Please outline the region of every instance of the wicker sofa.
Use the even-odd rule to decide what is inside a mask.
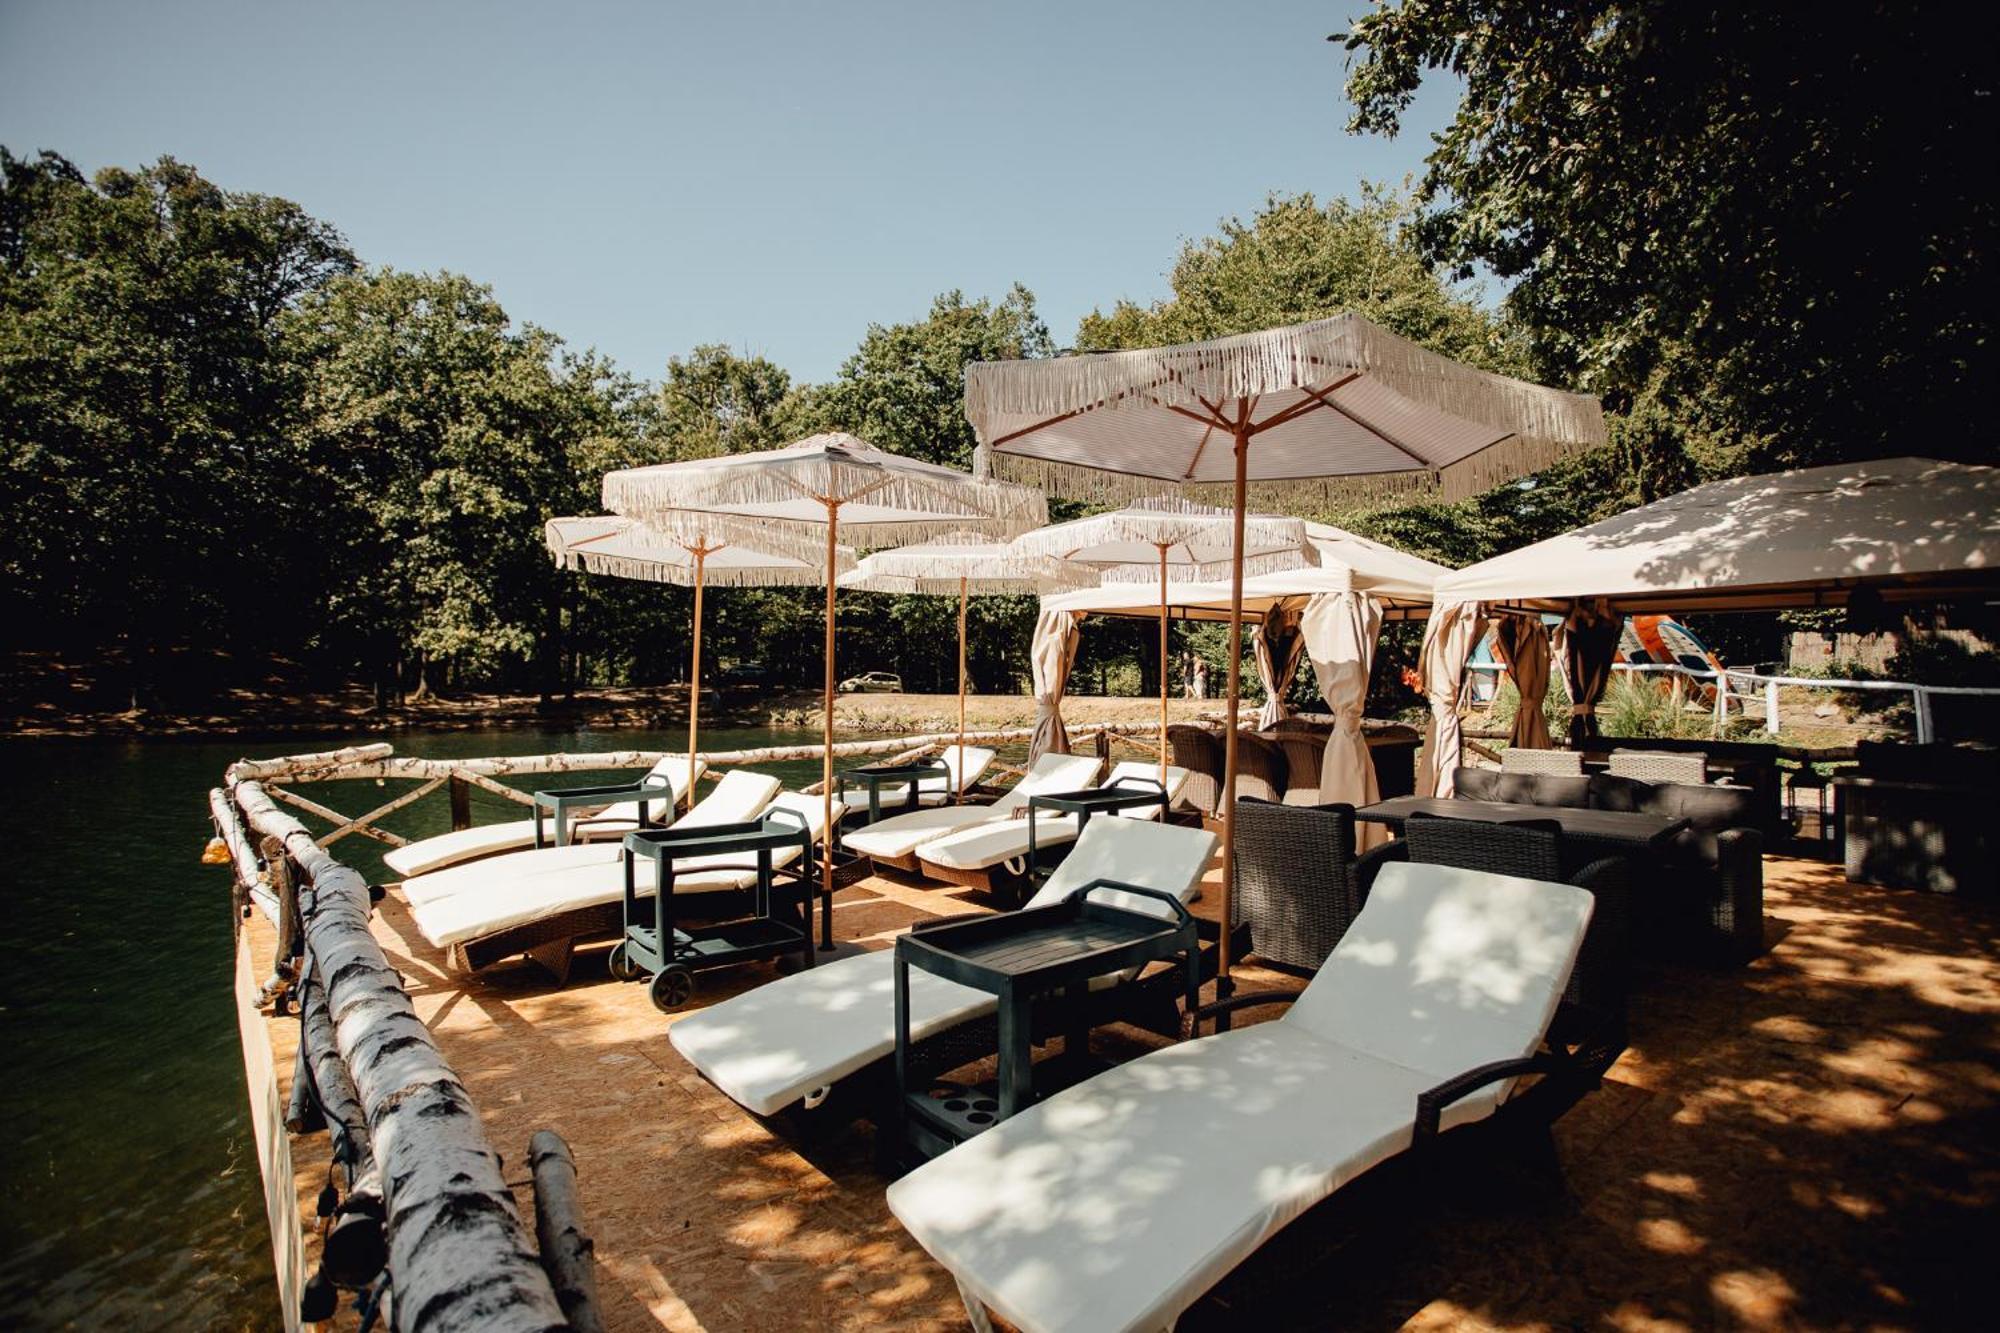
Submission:
[[[1912,745],[1863,741],[1856,746],[1856,771],[1833,780],[1836,810],[1843,830],[1845,873],[1854,882],[1946,892],[1995,889],[2000,872],[1991,812],[2000,792],[2000,750],[1938,744]]]
[[[1777,750],[1771,745],[1753,742],[1653,737],[1635,738],[1601,738],[1591,744],[1608,750],[1643,751],[1673,754],[1702,753],[1713,767],[1727,769],[1729,783],[1753,790],[1755,824],[1769,838],[1776,838],[1784,829],[1782,774],[1777,765]]]
[[[1635,939],[1685,941],[1698,951],[1732,963],[1746,962],[1763,948],[1763,850],[1758,791],[1740,786],[1649,783],[1603,774],[1582,778],[1506,774],[1464,766],[1455,771],[1459,798],[1545,806],[1629,811],[1689,820],[1661,865],[1636,867]]]

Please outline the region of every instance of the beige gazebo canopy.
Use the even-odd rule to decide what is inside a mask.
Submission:
[[[1577,599],[1602,598],[1618,613],[1787,609],[1843,605],[1855,587],[1872,587],[1886,600],[1934,600],[2000,592],[2000,469],[1912,457],[1818,467],[1709,483],[1443,576],[1436,582],[1437,601],[1478,601],[1491,607],[1563,612]]]
[[[1556,612],[1565,616],[1559,647],[1576,691],[1571,742],[1594,734],[1594,709],[1608,679],[1620,621],[1627,614],[1678,611],[1762,611],[1845,605],[1862,588],[1886,602],[2000,598],[2000,469],[1913,457],[1817,467],[1709,483],[1439,578],[1421,664],[1437,730],[1436,761],[1426,767],[1437,794],[1448,794],[1460,750],[1454,709],[1479,625],[1496,612]]]
[[[1318,566],[1251,576],[1243,580],[1241,610],[1255,628],[1256,663],[1267,698],[1258,723],[1268,728],[1289,711],[1283,695],[1302,657],[1310,661],[1323,700],[1336,719],[1336,733],[1324,752],[1320,787],[1322,799],[1368,804],[1377,796],[1360,726],[1376,638],[1383,620],[1418,620],[1428,615],[1434,582],[1450,568],[1324,524],[1307,523],[1307,538],[1322,563]],[[1109,583],[1097,587],[1044,596],[1037,643],[1054,626],[1072,626],[1092,616],[1153,617],[1161,614],[1161,593],[1140,585]],[[1176,582],[1165,586],[1166,614],[1173,619],[1227,623],[1231,617],[1231,585],[1227,582]],[[1062,685],[1058,680],[1051,691],[1059,701]]]

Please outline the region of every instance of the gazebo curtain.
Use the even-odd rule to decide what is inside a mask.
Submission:
[[[1455,793],[1455,774],[1462,755],[1462,731],[1456,708],[1463,690],[1469,659],[1486,624],[1482,606],[1479,602],[1444,602],[1435,605],[1427,623],[1418,666],[1420,681],[1432,714],[1426,735],[1417,792],[1447,798]]]
[[[1292,613],[1273,606],[1252,629],[1253,654],[1259,679],[1265,692],[1265,700],[1258,713],[1258,728],[1267,730],[1293,712],[1286,697],[1306,648],[1299,619]]]
[[[1572,702],[1568,741],[1571,748],[1577,748],[1600,733],[1595,712],[1606,691],[1622,628],[1622,616],[1612,611],[1604,598],[1574,601],[1558,632],[1558,646],[1572,693]]]
[[[1515,748],[1552,749],[1552,740],[1542,706],[1549,686],[1551,656],[1549,635],[1539,616],[1505,615],[1492,619],[1496,655],[1516,685],[1519,700],[1509,742]]]
[[[1036,708],[1035,728],[1031,744],[1030,762],[1048,752],[1069,753],[1069,739],[1060,714],[1060,705],[1079,642],[1079,617],[1068,611],[1043,611],[1038,618],[1031,648],[1032,685]]]
[[[1318,688],[1336,721],[1323,753],[1320,780],[1320,801],[1368,805],[1379,800],[1379,787],[1361,725],[1367,695],[1371,664],[1381,624],[1382,608],[1379,600],[1352,591],[1316,595],[1308,601],[1300,623],[1299,639],[1311,659]],[[1386,831],[1374,823],[1356,826],[1357,847],[1365,849],[1386,839]]]

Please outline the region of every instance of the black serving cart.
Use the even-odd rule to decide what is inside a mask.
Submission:
[[[1072,813],[1077,816],[1077,838],[1093,815],[1106,814],[1157,804],[1163,822],[1169,816],[1169,800],[1165,786],[1156,779],[1126,774],[1106,786],[1063,793],[1036,794],[1029,798],[1027,813],[1028,850],[1026,859],[1027,873],[1021,892],[1023,902],[1036,884],[1050,873],[1050,868],[1040,865],[1036,819],[1038,812]]]
[[[634,830],[623,838],[624,932],[610,959],[612,976],[629,981],[650,974],[650,998],[662,1012],[676,1009],[693,996],[697,972],[800,953],[807,967],[815,961],[811,928],[812,876],[817,866],[808,822],[796,812],[779,808],[749,822],[679,828]],[[757,871],[749,915],[686,930],[675,927],[674,863],[685,858],[754,857],[744,865]],[[655,861],[657,887],[649,914],[635,889],[635,865],[640,856]],[[776,880],[781,876],[798,883],[798,915],[795,921],[778,898]],[[789,867],[773,867],[773,852],[795,847],[799,856]],[[713,859],[701,869],[718,868]]]
[[[1108,879],[1096,879],[1052,905],[1025,911],[982,916],[901,935],[895,946],[895,1002],[898,1141],[923,1158],[935,1155],[1095,1071],[1087,1050],[1092,1022],[1091,979],[1161,961],[1179,959],[1187,1013],[1198,1006],[1197,921],[1170,893]],[[997,997],[998,1059],[992,1082],[968,1088],[928,1078],[913,1057],[909,994],[912,967]],[[1062,1057],[1032,1064],[1031,1047],[1038,1006],[1055,1006],[1053,1028],[1064,1035]],[[1157,900],[1172,908],[1171,919],[1094,900],[1091,894],[1108,888]]]
[[[534,844],[536,848],[568,845],[571,811],[578,809],[593,810],[626,800],[638,801],[638,824],[643,830],[655,824],[649,813],[654,801],[664,801],[667,817],[662,823],[671,823],[676,795],[670,783],[643,781],[635,783],[538,790],[533,793],[534,811]],[[545,814],[553,814],[554,842],[549,841],[545,832]]]
[[[881,789],[886,785],[907,783],[907,794],[903,803],[903,810],[917,809],[921,800],[920,783],[925,780],[943,778],[945,792],[949,792],[951,783],[950,769],[941,757],[906,764],[876,765],[844,770],[838,773],[835,799],[837,808],[844,806],[844,798],[849,786],[866,788],[868,796],[867,814],[870,825],[882,817]]]

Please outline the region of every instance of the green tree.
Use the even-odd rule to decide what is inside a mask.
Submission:
[[[22,160],[0,148],[0,415],[1,613],[20,637],[92,653],[121,645],[130,651],[135,702],[150,695],[163,649],[249,646],[295,626],[286,582],[311,545],[287,427],[294,398],[274,332],[288,309],[355,264],[339,234],[283,199],[224,191],[169,157],[138,171],[107,168],[90,181],[54,153]]]
[[[1017,283],[1000,301],[969,301],[956,289],[936,298],[927,317],[912,324],[870,325],[859,348],[843,365],[837,378],[808,399],[809,418],[818,429],[842,429],[882,448],[959,468],[969,468],[976,439],[964,414],[964,366],[973,361],[1049,356],[1055,350],[1048,330],[1037,313],[1033,294]]]
[[[724,345],[698,345],[686,358],[670,357],[659,393],[659,432],[666,460],[689,459],[774,448],[790,441],[789,433],[799,424],[797,403],[789,373],[765,358],[739,355]]]
[[[1599,393],[1636,422],[1631,444],[1662,477],[1644,487],[1775,464],[1912,452],[1986,459],[1992,446],[1975,430],[1993,374],[1995,212],[2000,196],[1991,44],[1938,10],[1889,0],[1862,8],[1710,5],[1670,0],[1608,0],[1554,6],[1535,0],[1401,0],[1368,13],[1346,35],[1354,131],[1393,134],[1427,70],[1450,70],[1466,89],[1456,115],[1428,159],[1419,230],[1427,256],[1466,271],[1482,263],[1513,283],[1507,305],[1530,332],[1541,374]]]
[[[602,471],[645,458],[651,413],[640,388],[595,357],[568,355],[554,336],[531,326],[515,331],[489,289],[455,274],[423,275],[383,270],[334,282],[287,319],[287,343],[300,370],[303,446],[328,500],[322,527],[334,568],[326,607],[328,636],[366,666],[378,683],[412,681],[420,693],[455,679],[489,679],[522,662],[536,661],[541,688],[555,685],[566,587],[539,546],[547,518],[595,509]]]
[[[1092,350],[1145,347],[1225,336],[1353,312],[1454,359],[1503,373],[1520,373],[1525,366],[1523,342],[1469,293],[1449,286],[1417,246],[1404,200],[1378,187],[1367,187],[1358,203],[1339,198],[1322,205],[1310,194],[1271,197],[1250,219],[1224,219],[1218,235],[1186,243],[1169,276],[1173,296],[1146,308],[1122,300],[1108,312],[1094,311],[1082,320],[1077,346]]]

